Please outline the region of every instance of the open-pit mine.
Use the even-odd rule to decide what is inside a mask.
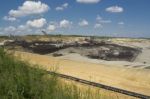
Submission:
[[[5,48],[6,50],[10,50],[14,51],[15,55],[21,59],[27,61],[32,64],[37,64],[43,68],[49,71],[53,68],[56,68],[59,73],[87,80],[96,82],[130,91],[140,93],[146,95],[150,95],[150,76],[149,72],[150,68],[150,39],[142,39],[120,38],[105,38],[95,37],[65,36],[23,36],[21,37],[17,37],[17,39],[8,39],[1,41],[1,46]]]
[[[62,56],[67,53],[77,53],[83,56],[85,56],[94,59],[98,59],[110,61],[134,61],[139,54],[140,52],[141,54],[141,50],[142,49],[129,46],[125,46],[118,44],[110,42],[104,41],[98,41],[90,40],[85,38],[85,40],[83,41],[66,42],[60,41],[36,41],[28,42],[24,40],[17,40],[10,42],[5,43],[5,46],[8,47],[13,47],[18,46],[20,47],[25,51],[40,54],[44,54],[42,55],[49,54],[53,54],[53,56]]]

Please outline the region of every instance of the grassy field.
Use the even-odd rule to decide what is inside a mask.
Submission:
[[[45,71],[41,69],[35,68],[24,62],[20,61],[16,59],[11,55],[6,54],[3,49],[0,49],[0,99],[116,99],[120,96],[118,94],[111,92],[103,92],[99,89],[94,89],[94,90],[89,87],[84,88],[82,87],[76,86],[75,84],[71,83],[67,83],[59,78],[55,76],[53,76],[47,75]],[[123,98],[126,99],[127,99],[127,97]]]

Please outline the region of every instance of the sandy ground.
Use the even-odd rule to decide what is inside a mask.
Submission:
[[[70,53],[72,54],[67,54],[63,56],[57,58],[63,59],[76,61],[85,62],[95,63],[103,65],[111,66],[115,67],[113,66],[118,67],[133,68],[139,69],[143,69],[147,67],[150,67],[150,64],[145,64],[142,62],[140,62],[136,60],[136,62],[121,61],[109,61],[97,59],[91,59],[87,57],[81,55],[77,53]]]
[[[142,51],[142,53],[136,58],[135,62],[139,62],[144,63],[145,61],[146,64],[150,64],[150,43],[146,44],[147,43],[143,44]]]
[[[91,62],[89,61],[92,61],[85,58],[83,62],[83,57],[79,57],[79,55],[76,55],[76,59],[75,57],[74,60],[66,58],[55,58],[50,56],[40,55],[30,53],[22,52],[16,52],[16,55],[22,59],[27,61],[33,64],[37,64],[40,65],[45,69],[50,70],[54,68],[57,69],[57,73],[58,72],[69,75],[84,79],[93,81],[112,86],[125,89],[128,90],[138,92],[143,94],[150,95],[150,70],[141,69],[133,68],[125,68],[119,64],[117,67],[116,64],[103,64],[95,62],[98,60],[96,60]],[[75,56],[74,54],[73,56]],[[66,57],[68,57],[67,55]]]
[[[129,68],[137,68],[141,69],[140,68],[142,69],[148,67],[150,67],[150,62],[149,64],[150,59],[149,55],[150,57],[150,55],[146,53],[150,53],[150,50],[143,49],[143,51],[137,58],[134,62],[122,61],[109,61],[98,59],[93,59],[89,58],[86,56],[85,56],[87,53],[87,51],[82,48],[74,48],[70,47],[72,48],[68,48],[60,50],[54,53],[58,53],[63,55],[58,57],[58,58],[70,60],[83,62],[87,62],[87,61],[91,63],[97,63],[105,65],[109,65],[113,64],[113,66],[119,66]],[[53,53],[49,54],[46,55],[50,56],[53,56]],[[145,63],[142,61],[146,61],[146,63]]]

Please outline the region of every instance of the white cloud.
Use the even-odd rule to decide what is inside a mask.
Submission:
[[[46,20],[47,19],[41,18],[39,19],[31,20],[27,21],[27,23],[26,24],[31,27],[37,28],[41,28],[42,27],[47,23]]]
[[[96,21],[98,21],[102,20],[102,17],[98,15],[97,14]]]
[[[98,23],[96,23],[94,27],[95,28],[102,28],[103,27],[102,24]]]
[[[19,30],[23,30],[27,27],[23,25],[19,25],[18,28]]]
[[[13,26],[3,27],[1,30],[1,34],[6,35],[10,34],[15,35],[17,35],[30,34],[35,32],[32,32],[32,29],[29,29],[31,28],[26,25],[20,25],[15,27]]]
[[[51,32],[51,31],[55,31],[56,30],[56,26],[51,24],[47,27],[47,30]]]
[[[17,35],[21,35],[34,34],[32,33],[37,34],[41,34],[41,28],[33,28],[29,26],[26,24],[25,25],[21,25],[17,26],[16,27],[12,26],[5,27],[0,30],[1,33],[0,34],[7,35],[5,34],[9,35],[7,34]]]
[[[107,23],[111,23],[113,21],[109,20],[105,20],[101,17],[98,15],[97,15],[96,19],[97,23],[102,23],[100,24]]]
[[[27,25],[19,25],[16,30],[17,35],[18,34],[21,34],[28,33],[26,34],[33,33],[31,28]]]
[[[100,2],[102,0],[75,0],[80,3],[91,4]]]
[[[10,27],[5,27],[4,30],[4,32],[13,32],[17,29],[13,26],[8,26]]]
[[[16,21],[16,18],[12,17],[4,16],[4,18],[3,19],[7,21]]]
[[[65,3],[60,6],[56,7],[56,9],[57,11],[61,11],[67,8],[69,5],[68,3]]]
[[[56,7],[56,11],[61,11],[65,9],[61,7]]]
[[[67,8],[69,4],[68,3],[64,3],[62,6],[62,7]]]
[[[89,24],[89,22],[87,20],[83,19],[82,21],[78,23],[80,27],[81,26],[88,26]]]
[[[118,22],[119,25],[124,25],[124,22]]]
[[[28,30],[30,28],[26,25],[19,25],[17,29],[17,30],[21,31]]]
[[[111,23],[113,21],[109,20],[101,20],[98,22],[103,23]]]
[[[113,22],[111,20],[107,20],[102,18],[101,16],[97,15],[96,20],[96,22],[94,26],[95,30],[97,28],[102,28],[103,26],[103,24],[107,24]]]
[[[10,18],[11,17],[15,17],[16,18],[17,17],[28,16],[28,15],[41,14],[49,10],[49,6],[48,5],[41,2],[42,1],[36,1],[38,2],[34,1],[25,1],[22,6],[19,6],[17,10],[10,10],[9,13]]]
[[[120,13],[124,11],[125,10],[121,7],[117,6],[113,6],[106,8],[107,13],[108,12],[115,13]]]
[[[65,19],[59,22],[61,23],[59,24],[61,28],[69,28],[72,24],[73,23],[68,20],[65,20]]]

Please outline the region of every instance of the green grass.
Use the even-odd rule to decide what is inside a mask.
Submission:
[[[37,68],[33,68],[26,63],[15,59],[14,57],[5,53],[3,49],[0,48],[0,99],[114,99],[108,96],[110,95],[105,95],[99,94],[99,91],[92,92],[90,88],[86,90],[83,91],[82,88],[78,88],[76,85],[72,84],[68,84],[61,81],[58,77],[54,76],[47,75],[45,71]]]

